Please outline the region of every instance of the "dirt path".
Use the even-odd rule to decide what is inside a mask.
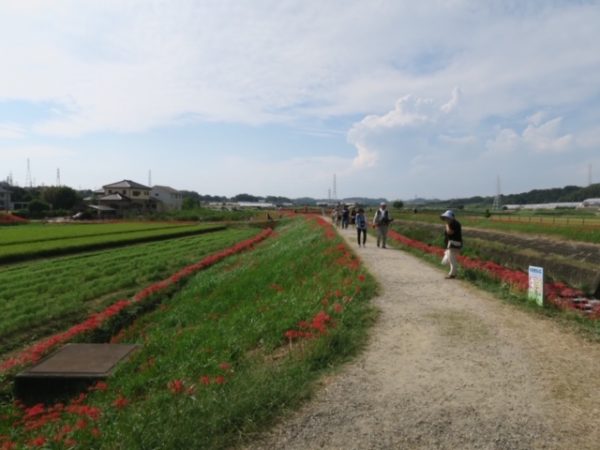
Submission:
[[[600,345],[589,343],[549,320],[522,311],[460,281],[443,279],[442,272],[401,251],[377,249],[370,235],[367,248],[356,248],[353,229],[343,233],[383,287],[382,295],[373,301],[382,313],[365,351],[336,375],[324,380],[314,399],[247,448],[256,449],[410,449],[417,448],[472,449],[529,449],[533,448],[600,449]]]

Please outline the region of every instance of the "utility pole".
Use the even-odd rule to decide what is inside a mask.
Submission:
[[[148,187],[152,187],[152,175],[151,168],[148,173]]]
[[[57,168],[56,177],[56,183],[57,187],[60,187],[61,185],[61,179],[60,172],[60,168]]]
[[[588,168],[588,186],[591,186],[592,184],[592,163],[589,163]]]

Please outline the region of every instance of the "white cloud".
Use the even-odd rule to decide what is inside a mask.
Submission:
[[[19,124],[13,123],[0,123],[0,139],[19,139],[25,137],[25,128]]]
[[[489,154],[504,154],[516,151],[532,151],[538,153],[550,153],[565,152],[573,149],[575,145],[575,140],[572,134],[560,135],[561,116],[542,123],[542,113],[538,113],[526,119],[529,123],[520,135],[512,129],[507,128],[501,129],[493,139],[488,140],[486,145]]]
[[[461,88],[455,87],[452,91],[451,99],[445,104],[440,107],[440,109],[442,112],[447,114],[451,112],[456,109],[459,103],[462,93],[460,89]]]

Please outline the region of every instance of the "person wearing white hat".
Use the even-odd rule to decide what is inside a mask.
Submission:
[[[452,210],[448,210],[439,216],[445,222],[444,239],[446,250],[448,257],[448,262],[450,266],[450,271],[446,278],[449,279],[454,279],[456,276],[458,266],[458,262],[457,258],[463,245],[461,224],[456,220],[454,212]]]
[[[394,220],[390,216],[389,212],[387,209],[387,204],[381,201],[380,206],[375,215],[373,220],[373,224],[377,229],[377,247],[387,248],[386,247],[388,228],[389,224]]]

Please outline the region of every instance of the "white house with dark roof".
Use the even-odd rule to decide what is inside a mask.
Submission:
[[[175,189],[168,186],[154,185],[151,190],[150,195],[153,200],[157,201],[157,209],[163,211],[169,211],[180,210],[182,209],[183,197],[181,193]]]
[[[152,198],[150,194],[152,188],[130,180],[124,180],[103,186],[102,193],[96,197],[97,205],[106,208],[110,208],[116,211],[148,211],[156,209],[156,203]]]

